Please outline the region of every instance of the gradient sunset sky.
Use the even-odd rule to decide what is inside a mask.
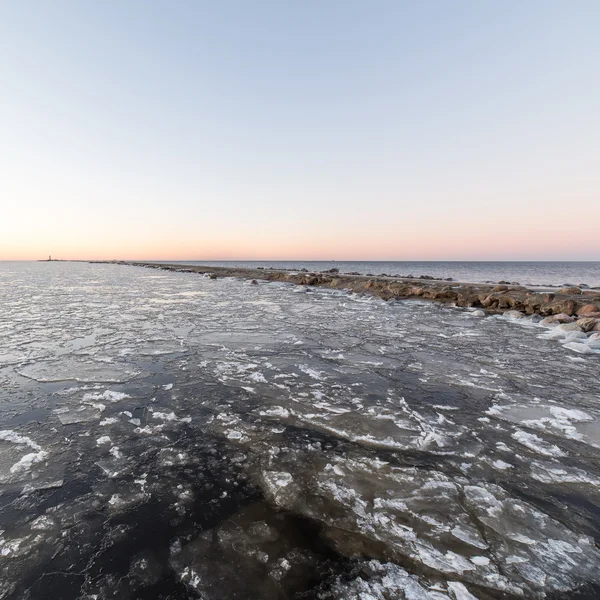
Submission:
[[[47,1],[1,2],[0,13],[0,259],[74,258],[125,259],[543,260],[600,260],[600,2],[596,0],[460,0],[178,1]]]

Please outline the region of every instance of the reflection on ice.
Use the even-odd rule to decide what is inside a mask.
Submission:
[[[91,382],[119,383],[128,381],[139,375],[139,371],[129,368],[125,365],[110,364],[74,359],[63,358],[59,361],[42,361],[18,367],[15,371],[25,377],[41,382],[57,382],[66,381]]]

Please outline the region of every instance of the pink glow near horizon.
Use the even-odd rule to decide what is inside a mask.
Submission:
[[[599,78],[595,76],[600,47],[597,31],[600,3],[575,10],[567,3],[524,3],[516,12],[494,3],[468,2],[459,12],[451,3],[383,2],[376,10],[368,3],[235,3],[235,28],[229,10],[218,3],[183,3],[176,12],[159,3],[12,3],[4,6],[6,27],[0,39],[4,93],[0,109],[0,260],[54,257],[66,259],[467,260],[600,260]]]
[[[364,230],[316,231],[309,235],[279,232],[259,238],[255,235],[244,237],[243,230],[234,236],[215,232],[211,236],[203,235],[198,239],[183,238],[173,234],[155,239],[132,232],[126,244],[117,237],[108,240],[102,236],[79,236],[58,240],[41,235],[26,239],[20,234],[9,237],[5,235],[0,243],[0,260],[33,260],[46,258],[49,254],[58,259],[202,260],[470,260],[593,260],[598,248],[594,222],[569,231],[561,222],[551,229],[529,231],[525,225],[516,226],[488,224],[482,225],[473,224],[459,232],[453,227],[440,223],[420,228],[404,225],[398,228],[374,224]]]

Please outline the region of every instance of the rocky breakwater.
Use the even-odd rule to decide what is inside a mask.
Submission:
[[[139,262],[118,262],[122,264],[170,271],[198,273],[214,279],[225,277],[234,277],[257,281],[270,281],[285,282],[307,287],[323,287],[342,290],[353,293],[377,296],[385,300],[404,299],[412,298],[450,304],[461,307],[480,309],[489,314],[500,314],[509,311],[516,311],[524,315],[538,315],[548,317],[563,315],[571,319],[584,333],[600,331],[600,290],[570,287],[551,292],[530,289],[519,285],[496,285],[484,283],[451,282],[426,278],[402,278],[383,276],[373,277],[340,273],[335,269],[319,273],[256,269]]]

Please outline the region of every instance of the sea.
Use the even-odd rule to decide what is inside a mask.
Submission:
[[[501,281],[536,287],[556,287],[581,285],[594,288],[600,288],[600,262],[482,262],[472,261],[464,262],[440,261],[434,262],[416,261],[266,261],[156,261],[194,265],[219,266],[227,267],[280,269],[298,271],[304,268],[310,271],[316,272],[336,268],[342,273],[357,273],[363,275],[388,275],[406,277],[430,276],[440,280],[450,278],[461,282],[497,283]]]
[[[211,279],[200,274],[85,262],[0,262],[0,599],[5,600],[308,600],[590,600],[600,598],[600,336],[547,325],[534,318],[514,318],[414,300],[392,301],[339,291],[266,281],[253,285],[242,278]],[[468,265],[451,263],[337,263],[341,270],[440,276],[471,280],[511,280],[541,284],[599,284],[598,263],[545,264],[541,267]],[[290,267],[320,270],[308,263],[285,263]]]

